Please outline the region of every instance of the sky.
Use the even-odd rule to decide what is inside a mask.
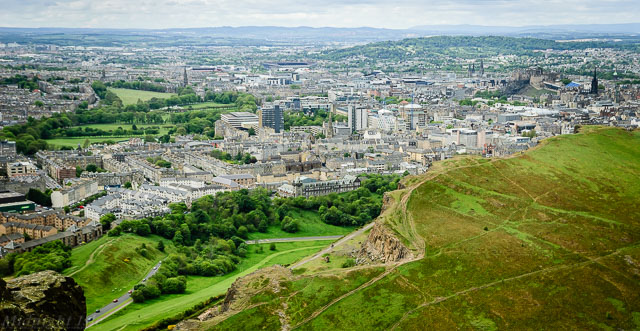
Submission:
[[[544,25],[561,24],[604,24],[640,22],[640,0],[388,0],[162,0],[0,0],[0,27],[61,27],[84,28],[175,28],[233,26],[262,26],[367,27],[402,29],[420,25],[449,25],[464,24],[502,26]]]

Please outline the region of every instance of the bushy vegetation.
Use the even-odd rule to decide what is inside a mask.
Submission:
[[[247,164],[256,163],[257,159],[247,152],[243,154],[239,153],[234,157],[230,154],[226,152],[220,150],[214,149],[209,155],[215,158],[229,163],[238,164]]]
[[[181,293],[185,290],[178,284],[182,282],[181,276],[193,275],[206,276],[218,276],[230,273],[247,253],[245,241],[252,232],[266,232],[269,226],[277,225],[285,232],[297,232],[300,226],[299,221],[294,216],[302,211],[312,211],[320,213],[322,220],[329,224],[338,225],[363,225],[380,214],[383,193],[396,188],[399,176],[371,175],[363,178],[362,187],[355,191],[321,197],[303,198],[280,198],[272,199],[269,192],[262,189],[237,191],[220,193],[214,196],[206,196],[193,202],[190,209],[183,203],[170,204],[171,213],[162,217],[123,221],[107,234],[112,237],[127,233],[133,233],[142,236],[156,234],[172,241],[177,248],[177,252],[171,254],[163,264],[159,272],[145,285],[137,288],[133,297],[139,302],[153,298],[163,293]],[[275,243],[271,246],[275,251]]]
[[[20,276],[46,270],[52,270],[60,272],[66,268],[71,267],[71,248],[63,244],[60,240],[56,240],[37,247],[29,252],[9,254],[6,258],[0,260],[0,275],[5,276],[13,274]]]
[[[321,126],[328,118],[328,112],[324,110],[320,109],[314,109],[311,114],[306,114],[302,112],[283,112],[284,126],[285,130],[290,130],[290,126]],[[345,121],[347,118],[343,115],[334,115],[333,118],[334,121]]]
[[[30,78],[24,75],[15,74],[15,76],[6,78],[0,79],[0,85],[16,85],[20,88],[24,89],[28,89],[31,91],[38,89],[38,82],[39,80],[37,76],[34,76]]]

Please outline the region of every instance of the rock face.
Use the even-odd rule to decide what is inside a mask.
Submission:
[[[53,271],[45,271],[13,279],[6,282],[0,279],[0,330],[84,330],[86,323],[86,307],[83,289],[70,277],[63,276]]]
[[[412,253],[390,230],[380,223],[376,223],[373,227],[367,239],[363,244],[359,252],[357,261],[358,263],[369,262],[379,262],[384,263],[397,262],[412,257]]]

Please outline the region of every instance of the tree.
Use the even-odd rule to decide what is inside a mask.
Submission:
[[[42,101],[38,100],[37,99],[34,103],[35,106],[38,107],[43,107],[44,105],[44,103]]]
[[[131,294],[131,298],[134,300],[132,301],[138,303],[146,301],[145,300],[145,299],[142,289],[135,289]]]
[[[97,172],[98,168],[97,165],[93,164],[88,164],[86,167],[86,171],[91,172]]]
[[[51,193],[48,194],[44,193],[37,189],[31,188],[30,188],[27,194],[27,199],[32,201],[40,205],[44,206],[51,207],[52,205],[50,194]]]
[[[183,244],[184,241],[183,236],[180,230],[177,230],[173,238],[174,243],[179,244]]]
[[[252,136],[256,135],[255,129],[252,126],[248,131],[249,136]]]
[[[83,144],[83,148],[85,148],[85,149],[89,147],[90,146],[90,142],[89,139],[85,139],[84,143]]]
[[[264,219],[263,219],[259,222],[258,227],[258,231],[264,233],[266,233],[268,229],[268,224],[266,220]]]
[[[104,214],[101,218],[100,216],[100,223],[102,224],[103,230],[104,231],[109,230],[111,227],[111,223],[117,219],[113,213],[109,213],[105,215]]]
[[[275,251],[276,249],[276,245],[275,243],[271,243],[269,247],[269,248],[271,251]]]
[[[243,226],[240,226],[237,231],[238,236],[242,238],[247,239],[248,237],[248,231],[247,227]]]
[[[285,216],[281,224],[281,229],[286,232],[293,233],[297,232],[299,228],[299,224],[296,220],[289,216]]]
[[[167,278],[162,284],[162,289],[163,293],[175,294],[184,293],[186,289],[186,281],[182,280],[181,277],[173,277],[171,278]]]
[[[162,252],[166,251],[165,250],[165,248],[164,241],[160,240],[157,245],[157,249]]]
[[[129,181],[128,181],[124,184],[124,188],[131,189],[132,187],[132,183]]]

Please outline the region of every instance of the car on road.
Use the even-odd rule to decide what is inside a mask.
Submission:
[[[128,292],[130,295],[133,291],[134,290],[129,290]]]
[[[90,322],[94,320],[92,319],[94,318],[90,317],[86,320]]]
[[[100,313],[100,309],[96,309],[95,313]]]
[[[113,301],[114,303],[118,302],[118,299],[114,299]]]

